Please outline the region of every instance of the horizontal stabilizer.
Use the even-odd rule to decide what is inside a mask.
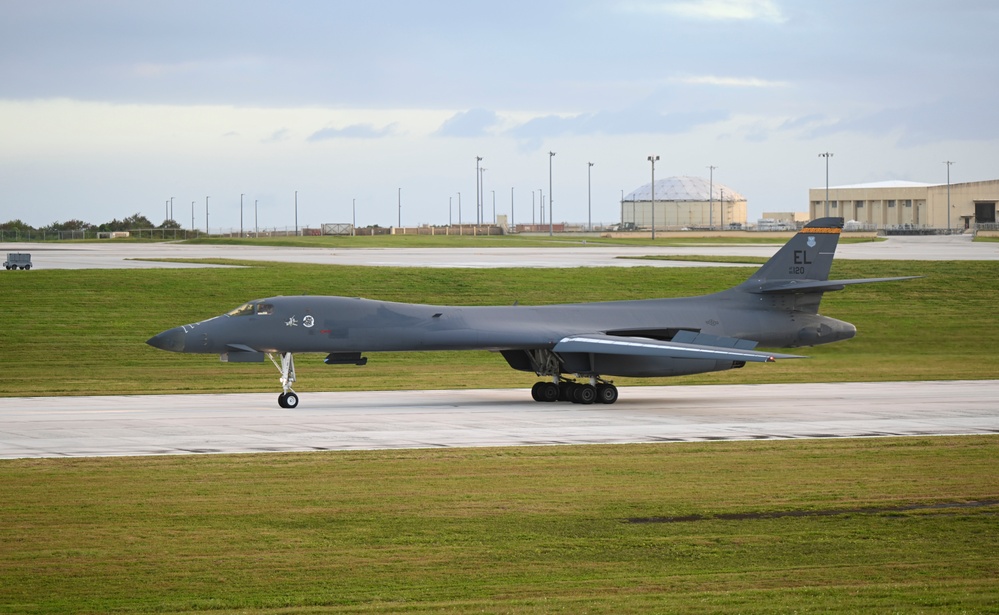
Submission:
[[[805,358],[799,355],[777,354],[704,344],[660,341],[646,338],[610,336],[601,334],[568,336],[557,343],[553,349],[557,353],[579,353],[612,354],[682,359],[696,359],[734,361],[771,362],[778,359]],[[730,340],[735,338],[721,338]]]
[[[905,277],[871,278],[840,280],[776,280],[762,284],[759,288],[751,292],[767,294],[821,292],[841,290],[848,285],[908,280],[918,278],[923,276],[905,276]]]

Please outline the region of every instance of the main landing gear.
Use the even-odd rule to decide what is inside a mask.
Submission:
[[[584,384],[569,380],[565,380],[555,377],[552,382],[537,382],[532,388],[532,396],[535,401],[542,402],[567,401],[586,405],[595,403],[612,404],[618,400],[618,389],[613,384],[595,377],[590,377],[590,383]]]
[[[281,375],[280,382],[284,391],[278,397],[278,403],[281,408],[293,408],[297,407],[299,400],[298,395],[290,387],[296,380],[293,356],[291,352],[280,354],[280,365],[272,353],[268,353],[268,357],[278,369]]]
[[[579,374],[575,369],[567,370],[562,358],[551,350],[542,348],[525,351],[533,371],[540,377],[551,377],[551,381],[537,382],[532,388],[532,396],[535,401],[542,402],[567,401],[582,404],[591,404],[595,403],[612,404],[618,400],[618,390],[613,384],[588,371]],[[588,383],[582,383],[562,378],[562,372],[576,373],[577,378],[588,378]],[[592,360],[589,369],[593,369]]]

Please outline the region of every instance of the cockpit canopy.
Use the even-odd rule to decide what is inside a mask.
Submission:
[[[263,316],[273,314],[274,310],[273,304],[257,301],[255,302],[248,302],[226,313],[226,315],[232,317],[245,316],[254,314]]]

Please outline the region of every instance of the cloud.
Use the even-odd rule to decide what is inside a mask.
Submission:
[[[478,108],[457,113],[443,123],[434,134],[438,136],[451,137],[476,137],[488,135],[490,129],[498,125],[499,117],[494,111]]]
[[[837,121],[816,127],[804,136],[811,138],[821,137],[841,133],[856,133],[870,136],[881,137],[898,134],[898,145],[906,147],[918,146],[939,141],[959,140],[968,141],[993,141],[999,138],[999,126],[993,120],[994,110],[988,101],[973,97],[942,99],[921,104],[888,108],[866,115]]]
[[[728,112],[720,110],[707,110],[669,113],[647,110],[631,109],[622,111],[605,111],[567,116],[549,115],[534,118],[508,131],[509,135],[522,139],[536,139],[567,135],[582,135],[673,134],[683,133],[697,126],[723,121],[729,117]]]
[[[315,132],[306,139],[311,142],[316,142],[325,140],[345,138],[368,139],[373,139],[386,137],[395,134],[397,125],[393,123],[378,129],[373,124],[355,124],[340,128],[328,127]]]
[[[275,143],[285,141],[289,138],[291,134],[290,130],[286,128],[283,128],[276,131],[270,135],[261,140],[262,143]]]
[[[784,81],[776,81],[763,79],[752,77],[723,77],[712,75],[704,75],[700,76],[691,76],[676,78],[675,82],[692,85],[707,85],[724,87],[747,88],[779,88],[788,87],[790,84]]]
[[[763,21],[782,24],[786,19],[777,5],[773,0],[684,0],[682,1],[650,2],[634,2],[624,5],[626,9],[635,12],[672,15],[687,19],[709,21]]]

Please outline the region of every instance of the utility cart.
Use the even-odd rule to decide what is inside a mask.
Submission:
[[[32,267],[31,259],[31,255],[27,253],[7,253],[7,259],[2,265],[8,270],[13,270],[17,269],[28,270]]]

